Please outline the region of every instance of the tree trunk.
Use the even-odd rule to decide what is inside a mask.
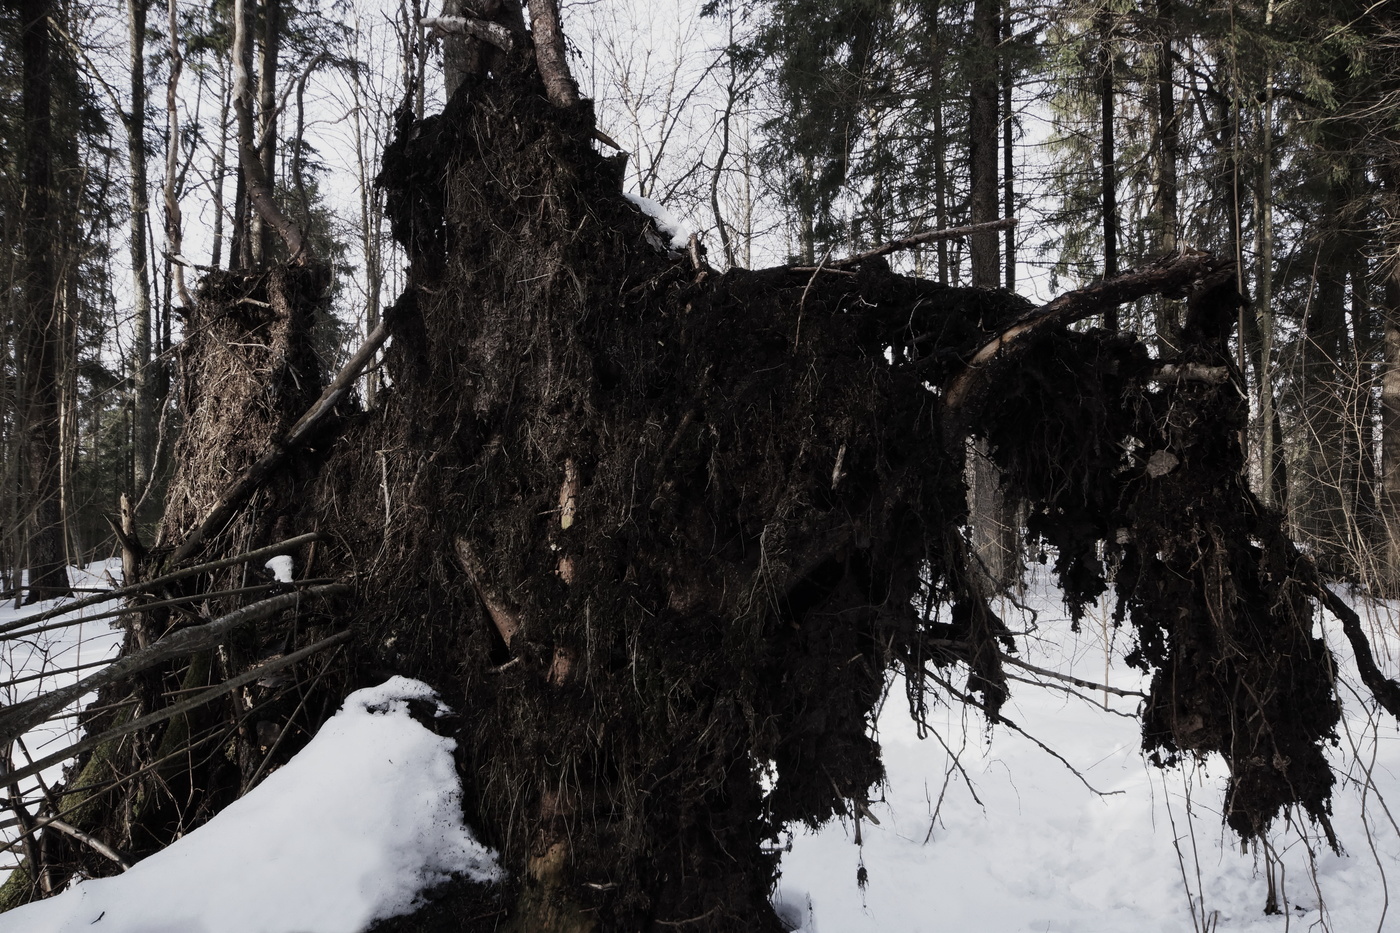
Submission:
[[[1281,425],[1274,395],[1273,366],[1275,324],[1273,307],[1274,247],[1273,143],[1273,94],[1271,69],[1269,73],[1269,84],[1261,110],[1260,159],[1258,171],[1256,240],[1257,244],[1256,292],[1261,343],[1260,352],[1261,366],[1258,378],[1260,494],[1265,504],[1287,514],[1287,483]]]
[[[163,195],[165,211],[165,229],[167,248],[172,257],[181,257],[183,245],[182,216],[180,206],[180,124],[178,104],[179,84],[183,69],[184,59],[180,41],[177,0],[168,0],[167,23],[170,40],[170,69],[166,89],[167,147]],[[175,297],[179,298],[180,306],[187,309],[195,305],[187,289],[183,262],[172,259]],[[221,217],[222,205],[217,197],[214,209],[216,239],[221,236]],[[167,308],[174,303],[171,298],[167,303]],[[218,267],[217,257],[211,265]],[[216,161],[216,171],[221,168]]]
[[[998,167],[998,31],[1000,0],[974,0],[972,25],[974,45],[971,61],[972,67],[969,121],[970,221],[973,225],[997,220],[999,202]],[[997,288],[1001,283],[998,235],[992,231],[970,236],[970,245],[973,288]]]
[[[1099,33],[1099,60],[1098,89],[1100,104],[1100,138],[1101,206],[1103,249],[1103,278],[1108,279],[1118,276],[1118,224],[1116,158],[1117,153],[1114,125],[1115,89],[1112,12],[1106,7],[1098,13],[1097,22]],[[1119,326],[1117,307],[1106,311],[1104,325],[1108,330],[1117,330]]]
[[[24,251],[23,308],[15,341],[20,391],[24,484],[28,520],[28,603],[70,593],[65,561],[64,520],[61,505],[61,450],[58,366],[62,351],[61,314],[51,238],[52,202],[51,152],[52,148],[50,10],[47,0],[23,0],[19,7],[21,35],[22,105],[24,132],[24,199],[22,209],[22,240]]]
[[[1380,394],[1382,439],[1381,452],[1382,457],[1379,500],[1385,534],[1385,560],[1386,576],[1384,594],[1393,599],[1400,590],[1400,267],[1389,271],[1384,284],[1384,362]],[[1392,199],[1397,195],[1393,189],[1389,194]]]
[[[152,325],[150,271],[147,249],[148,198],[145,147],[146,115],[146,76],[144,48],[149,0],[128,0],[129,79],[131,110],[126,122],[129,165],[130,253],[133,283],[132,346],[130,360],[132,379],[133,433],[132,442],[133,488],[138,496],[151,478],[157,412],[152,390],[151,341]]]
[[[1178,164],[1180,156],[1180,122],[1175,98],[1176,90],[1174,75],[1174,42],[1176,34],[1175,0],[1157,0],[1157,12],[1160,35],[1152,100],[1156,110],[1158,145],[1155,153],[1156,173],[1157,226],[1154,247],[1160,256],[1177,250],[1180,221]],[[1176,352],[1177,311],[1178,303],[1160,299],[1154,302],[1158,352],[1163,358]]]
[[[278,118],[276,92],[278,55],[281,29],[281,0],[247,0],[251,8],[261,13],[259,41],[257,45],[256,124],[255,150],[261,180],[255,184],[266,189],[269,198],[275,193],[277,132]],[[257,208],[256,202],[252,223],[252,258],[255,266],[270,260],[273,232],[271,225],[262,218],[266,211]],[[250,194],[255,200],[260,196],[250,184]],[[255,19],[258,13],[249,13]]]
[[[248,253],[251,264],[257,266],[270,261],[267,243],[274,230],[281,239],[292,263],[309,264],[311,260],[302,230],[277,206],[271,169],[274,164],[276,127],[275,102],[275,68],[280,0],[268,0],[265,11],[259,86],[261,137],[254,137],[253,92],[247,67],[252,39],[251,33],[254,17],[244,6],[255,0],[236,0],[234,7],[235,32],[232,55],[234,66],[233,105],[237,117],[240,176],[245,179],[248,199],[257,223],[250,228]]]
[[[1005,218],[1016,217],[1015,170],[1014,146],[1016,124],[1013,98],[1015,71],[1009,48],[1012,38],[1011,3],[1007,0],[1001,13],[1001,37],[1003,52],[1000,58],[1002,77],[1001,98],[1001,112],[1003,160],[1002,175]],[[1004,236],[1005,289],[1015,293],[1017,281],[1016,258],[1016,231],[1014,227],[1007,227]]]
[[[932,99],[932,130],[934,146],[934,219],[936,228],[943,229],[951,226],[947,201],[950,183],[947,162],[949,144],[944,121],[944,110],[946,98],[944,76],[944,63],[946,54],[941,26],[941,2],[934,0],[930,17],[930,41],[932,46],[930,70],[935,83],[928,91]],[[945,285],[952,283],[948,242],[940,239],[937,244],[938,270],[938,281]]]
[[[1001,7],[999,0],[975,0],[973,8],[974,63],[969,114],[969,154],[971,223],[996,221],[999,207],[998,157],[1000,150],[998,111],[1000,59],[998,44]],[[1018,538],[1013,505],[1006,500],[1000,475],[984,439],[978,439],[969,450],[968,498],[980,584],[988,595],[1010,584],[1017,575]],[[1002,285],[998,237],[995,232],[970,235],[972,282],[974,288],[995,289]]]

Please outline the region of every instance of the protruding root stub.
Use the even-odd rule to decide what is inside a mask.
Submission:
[[[516,933],[592,933],[600,927],[597,914],[584,906],[572,893],[572,870],[570,845],[563,839],[557,839],[546,844],[541,851],[530,856],[527,865],[527,877],[523,884],[512,930]]]

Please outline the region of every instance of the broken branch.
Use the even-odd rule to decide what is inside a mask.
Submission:
[[[275,544],[238,555],[180,569],[137,583],[110,590],[103,590],[97,595],[74,601],[43,612],[25,616],[0,626],[0,634],[70,613],[86,607],[149,591],[173,582],[203,573],[286,553],[304,545],[321,539],[322,535],[318,533],[307,533]]]
[[[391,315],[386,314],[358,350],[323,391],[321,395],[288,431],[282,439],[273,442],[260,458],[252,464],[214,506],[205,518],[176,549],[166,563],[172,566],[191,556],[203,547],[204,542],[223,528],[253,493],[286,459],[293,450],[305,443],[312,432],[346,395],[361,372],[388,338]]]
[[[197,708],[240,687],[265,677],[268,673],[291,665],[315,653],[348,640],[354,634],[347,629],[319,641],[301,650],[266,663],[215,686],[185,701],[136,719],[97,735],[88,737],[25,767],[14,770],[10,776],[14,781],[31,776],[108,741],[137,731]]]
[[[841,260],[830,262],[829,267],[838,269],[856,265],[868,259],[915,247],[926,243],[967,236],[972,234],[1009,229],[1017,223],[1016,218],[1005,218],[997,220],[938,230],[927,230],[893,241]]]
[[[1151,294],[1179,295],[1191,289],[1204,286],[1207,280],[1228,272],[1231,266],[1206,253],[1185,249],[1145,267],[1069,293],[1023,316],[984,345],[973,355],[962,372],[951,381],[944,399],[947,411],[956,411],[964,404],[981,370],[993,359],[1004,356],[1024,345],[1026,336],[1039,333],[1054,327],[1064,327],[1097,313]]]
[[[508,53],[514,50],[514,37],[509,29],[499,23],[462,16],[438,16],[419,19],[419,25],[428,30],[431,38],[436,38],[448,35],[466,35],[488,43]]]
[[[295,606],[305,598],[315,596],[330,597],[347,595],[354,590],[346,584],[332,584],[300,592],[285,594],[245,606],[208,623],[174,632],[143,650],[118,658],[105,668],[68,686],[0,711],[0,742],[10,741],[82,697],[105,685],[147,670],[167,660],[192,654],[216,646],[237,628]]]

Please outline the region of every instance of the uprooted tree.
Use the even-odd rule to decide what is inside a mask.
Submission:
[[[142,856],[207,818],[295,751],[350,689],[398,672],[430,682],[460,714],[452,720],[471,823],[511,872],[490,929],[508,912],[519,930],[779,929],[767,899],[778,867],[771,842],[785,824],[862,814],[882,771],[870,717],[892,670],[903,673],[913,716],[936,700],[972,704],[998,723],[1016,643],[992,608],[967,535],[966,450],[982,438],[1053,563],[1073,615],[1115,584],[1118,620],[1136,635],[1130,661],[1155,675],[1144,708],[1144,746],[1159,763],[1218,752],[1230,767],[1225,819],[1248,841],[1287,808],[1299,808],[1327,831],[1332,776],[1321,750],[1339,720],[1330,653],[1312,633],[1316,601],[1342,617],[1365,683],[1391,713],[1400,712],[1400,688],[1377,670],[1360,626],[1246,488],[1239,437],[1247,413],[1226,341],[1240,301],[1228,266],[1190,250],[1037,308],[1006,293],[946,287],[892,273],[879,252],[814,266],[714,272],[696,243],[674,250],[621,192],[621,161],[595,153],[592,108],[572,90],[552,1],[530,0],[531,34],[507,14],[437,23],[482,45],[442,113],[417,121],[406,108],[383,166],[396,235],[412,259],[408,286],[360,355],[323,391],[306,338],[328,279],[307,254],[259,274],[220,273],[205,279],[186,330],[182,400],[188,420],[161,538],[147,547],[128,534],[128,641],[122,662],[83,685],[101,690],[76,764],[37,815],[27,863],[2,893],[11,905],[76,872],[111,873],[115,854]],[[1070,326],[1149,293],[1188,300],[1177,358],[1153,359],[1139,335]],[[346,392],[382,344],[387,389],[366,412]],[[18,735],[69,697],[0,710],[0,734]],[[266,583],[260,560],[282,551],[296,557],[297,584]]]

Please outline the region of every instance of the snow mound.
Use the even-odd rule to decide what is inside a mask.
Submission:
[[[87,881],[55,898],[0,914],[0,933],[65,933],[79,930],[100,933],[358,933],[377,920],[412,911],[425,890],[458,874],[483,882],[500,877],[493,854],[477,842],[461,821],[461,789],[452,758],[455,743],[428,730],[408,715],[410,700],[436,701],[440,713],[446,710],[426,684],[396,676],[379,687],[354,692],[300,754],[204,826],[117,877]]]

